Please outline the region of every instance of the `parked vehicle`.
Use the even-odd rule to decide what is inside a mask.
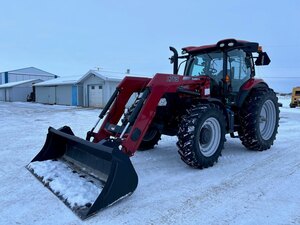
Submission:
[[[213,166],[217,162],[223,148],[226,134],[234,138],[239,137],[246,148],[255,151],[261,151],[269,149],[273,144],[277,133],[279,117],[278,100],[273,90],[261,79],[255,79],[255,66],[269,65],[270,61],[268,56],[257,43],[232,39],[225,39],[215,44],[196,47],[183,47],[183,55],[179,56],[175,48],[169,47],[173,54],[170,59],[173,64],[173,74],[156,74],[153,78],[135,77],[126,77],[119,85],[105,107],[100,114],[96,125],[88,132],[85,140],[74,135],[70,127],[66,126],[59,129],[49,128],[45,145],[32,161],[58,160],[64,163],[74,171],[81,174],[87,174],[100,182],[103,186],[103,190],[94,202],[78,208],[68,205],[61,193],[55,193],[76,213],[83,219],[92,215],[98,211],[133,193],[138,183],[138,178],[130,159],[138,149],[148,150],[154,147],[159,141],[162,134],[179,137],[177,143],[179,156],[189,166],[200,169]],[[125,107],[130,97],[137,96],[132,106],[126,111]],[[183,75],[178,74],[179,59],[185,64]],[[99,130],[95,132],[98,122],[104,119]],[[41,180],[34,170],[28,165],[29,170]]]

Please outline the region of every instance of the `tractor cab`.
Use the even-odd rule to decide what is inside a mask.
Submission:
[[[253,61],[250,55],[244,51],[240,49],[233,49],[227,53],[227,65],[224,71],[224,55],[222,51],[217,52],[203,53],[199,53],[191,56],[189,61],[186,67],[185,74],[187,76],[209,76],[211,80],[211,93],[212,97],[216,97],[221,96],[224,89],[222,88],[226,83],[229,93],[234,92],[238,92],[241,86],[254,74],[254,70]]]
[[[243,41],[232,39],[220,40],[217,44],[197,47],[184,47],[182,53],[187,55],[176,57],[178,58],[186,58],[186,63],[184,71],[184,76],[206,76],[210,77],[211,83],[211,97],[224,97],[229,96],[233,97],[237,96],[242,86],[250,79],[255,76],[255,65],[267,65],[271,62],[266,52],[263,52],[258,43]],[[176,68],[174,68],[174,74],[178,72]],[[255,52],[258,56],[254,56]],[[175,62],[173,66],[177,65]]]

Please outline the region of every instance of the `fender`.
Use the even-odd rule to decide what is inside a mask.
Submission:
[[[242,85],[238,94],[237,100],[236,104],[238,108],[241,108],[245,100],[249,94],[254,88],[258,88],[260,87],[264,88],[268,88],[268,86],[264,80],[263,79],[259,79],[251,78],[249,80]]]

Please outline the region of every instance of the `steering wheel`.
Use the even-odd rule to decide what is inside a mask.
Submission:
[[[214,74],[218,72],[217,69],[211,68],[209,68],[208,71],[210,74]]]

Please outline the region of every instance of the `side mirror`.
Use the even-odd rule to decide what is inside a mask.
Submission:
[[[264,65],[269,65],[269,64],[271,61],[269,57],[266,52],[260,52],[257,59],[256,58],[255,65],[259,66]]]

